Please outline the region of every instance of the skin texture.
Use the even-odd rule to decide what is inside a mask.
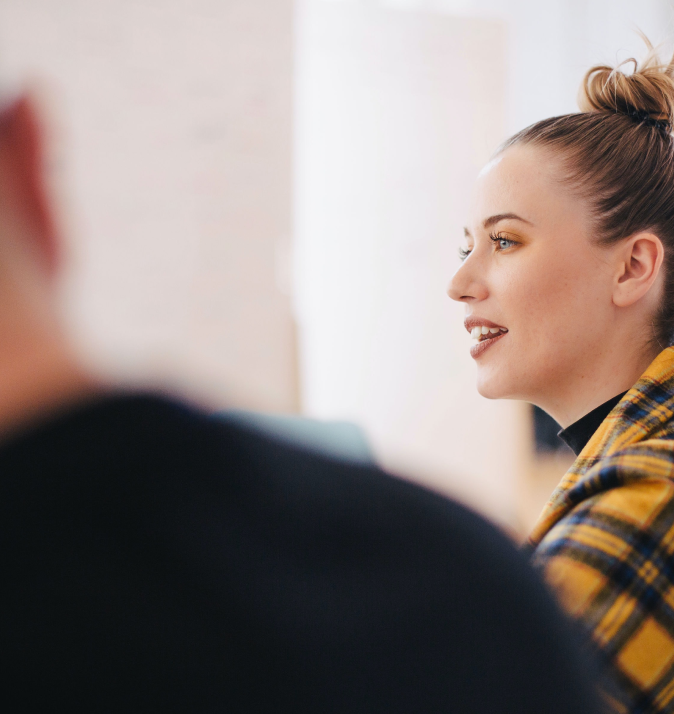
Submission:
[[[662,348],[653,342],[652,320],[661,298],[663,276],[661,269],[664,254],[661,240],[650,232],[639,233],[610,246],[599,245],[588,202],[563,183],[560,159],[541,147],[515,145],[486,165],[477,181],[465,245],[469,253],[452,278],[447,294],[466,305],[466,317],[485,319],[508,329],[508,333],[477,357],[477,387],[482,397],[526,400],[541,407],[565,427],[609,399],[631,387]],[[506,218],[485,227],[488,218],[511,213],[525,220]]]
[[[81,368],[71,351],[57,313],[58,300],[56,292],[59,261],[59,239],[43,171],[44,164],[42,134],[34,104],[28,96],[22,96],[0,109],[0,438],[73,402],[90,398],[104,389]]]

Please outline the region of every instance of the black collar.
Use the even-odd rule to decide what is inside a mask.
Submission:
[[[581,451],[604,420],[613,408],[622,398],[627,393],[625,392],[609,400],[596,408],[569,426],[558,433],[558,437],[562,439],[573,451],[577,456]]]

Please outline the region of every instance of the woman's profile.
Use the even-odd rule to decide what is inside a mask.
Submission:
[[[478,390],[484,397],[526,400],[544,409],[563,426],[562,436],[578,457],[551,497],[529,539],[533,561],[556,592],[564,608],[588,630],[612,678],[606,694],[615,712],[674,712],[674,319],[674,62],[661,64],[652,46],[645,62],[631,68],[598,66],[588,71],[581,89],[581,112],[540,121],[510,138],[480,174],[460,266],[450,283],[449,296],[466,304],[466,327],[476,341],[471,350],[478,366]]]

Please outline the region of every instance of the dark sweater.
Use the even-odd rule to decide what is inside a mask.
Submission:
[[[7,712],[264,712],[511,713],[581,714],[590,711],[590,685],[560,616],[520,555],[497,530],[466,509],[425,490],[366,467],[349,466],[277,443],[243,427],[216,421],[180,405],[150,396],[120,396],[76,409],[13,439],[0,450],[0,653],[0,701]]]
[[[607,416],[620,401],[624,397],[627,392],[623,392],[602,404],[566,428],[558,432],[558,436],[569,446],[577,457]]]

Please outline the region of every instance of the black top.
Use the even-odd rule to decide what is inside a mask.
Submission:
[[[561,430],[558,435],[572,450],[577,457],[600,425],[627,392],[623,392],[599,406],[575,422],[565,429]]]
[[[37,427],[0,448],[0,697],[5,712],[145,712],[312,713],[409,712],[582,714],[594,711],[586,666],[569,640],[568,626],[523,558],[495,528],[456,503],[365,466],[349,466],[266,438],[248,427],[220,422],[156,396],[106,398]]]

